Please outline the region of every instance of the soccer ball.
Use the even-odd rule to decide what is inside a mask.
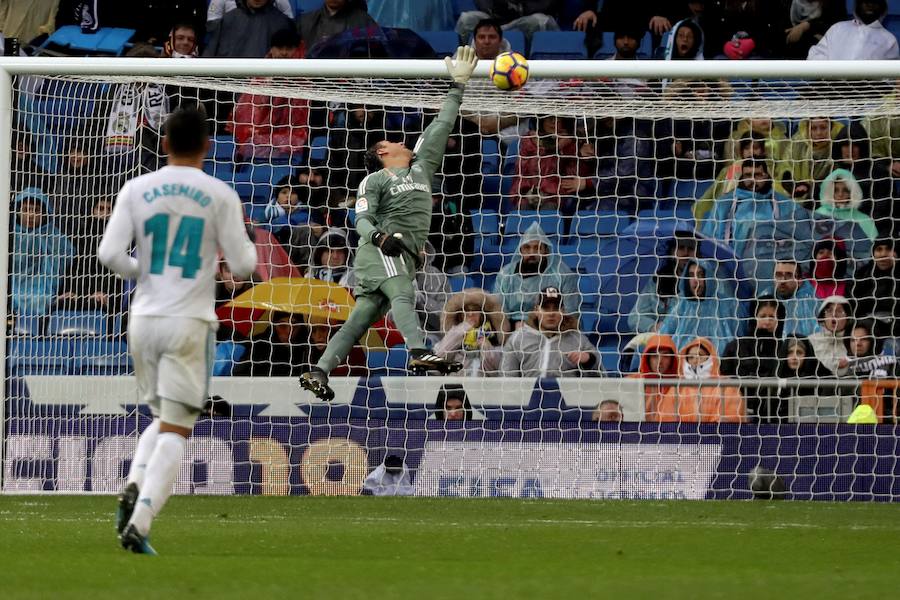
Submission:
[[[499,89],[509,91],[520,89],[527,82],[529,71],[528,61],[521,54],[514,52],[506,52],[498,55],[490,66],[489,76],[494,85]]]

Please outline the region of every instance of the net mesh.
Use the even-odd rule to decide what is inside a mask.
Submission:
[[[900,164],[900,119],[894,81],[533,80],[520,92],[502,93],[479,81],[470,85],[433,186],[433,208],[426,266],[416,275],[416,316],[436,354],[460,361],[464,370],[450,377],[409,377],[408,354],[391,313],[375,324],[333,374],[334,402],[320,403],[297,386],[296,377],[316,361],[354,303],[355,204],[369,146],[384,139],[414,144],[446,98],[446,81],[420,79],[48,77],[15,77],[3,491],[118,492],[149,410],[137,404],[125,331],[133,283],[117,279],[97,263],[95,251],[122,183],[165,164],[160,125],[179,104],[203,104],[214,132],[204,171],[231,184],[241,198],[260,259],[253,278],[237,280],[222,262],[217,277],[217,313],[220,317],[210,410],[197,424],[176,488],[178,493],[332,494],[381,493],[523,497],[746,498],[784,487],[793,498],[895,500],[898,465],[895,446],[894,359],[898,285],[893,260],[895,174]],[[871,407],[879,426],[844,424],[858,406]],[[380,467],[401,458],[399,473]]]

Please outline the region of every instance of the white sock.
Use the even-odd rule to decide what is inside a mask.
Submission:
[[[140,490],[140,495],[130,522],[135,526],[140,534],[145,536],[149,533],[151,522],[160,512],[173,491],[173,486],[179,471],[186,444],[186,438],[176,433],[170,432],[163,432],[158,435],[156,444],[147,466],[144,484]]]
[[[156,444],[159,429],[160,419],[155,417],[150,425],[140,434],[135,453],[130,468],[127,479],[127,484],[134,483],[140,488],[142,487],[148,463]]]

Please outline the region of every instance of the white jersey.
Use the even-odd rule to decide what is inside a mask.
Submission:
[[[129,311],[136,316],[157,316],[186,317],[215,321],[215,276],[219,249],[223,252],[232,272],[239,277],[250,277],[256,266],[256,251],[246,232],[239,196],[226,184],[194,167],[166,166],[157,171],[131,180],[122,187],[98,250],[99,261],[123,277],[138,280]],[[136,249],[136,257],[128,255],[133,241]]]

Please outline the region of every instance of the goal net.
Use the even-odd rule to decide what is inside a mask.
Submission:
[[[218,331],[208,412],[197,422],[175,490],[185,494],[391,494],[584,498],[748,498],[756,496],[894,501],[900,488],[895,399],[900,277],[894,246],[896,185],[900,172],[900,91],[894,79],[767,78],[767,62],[720,79],[715,66],[630,68],[619,63],[532,63],[532,80],[519,92],[499,92],[480,74],[469,86],[432,188],[432,222],[414,293],[417,315],[434,353],[463,363],[453,376],[410,376],[407,349],[390,313],[377,321],[331,377],[336,399],[321,403],[297,386],[297,376],[317,360],[354,305],[355,206],[367,149],[382,139],[414,146],[443,103],[448,87],[432,63],[365,61],[314,70],[256,61],[263,76],[198,75],[199,67],[172,66],[170,75],[146,74],[146,61],[126,60],[120,70],[18,70],[12,81],[11,139],[5,397],[2,407],[2,492],[116,493],[122,486],[138,433],[150,422],[150,409],[137,403],[126,330],[133,283],[115,278],[96,261],[97,246],[122,183],[165,164],[161,125],[178,106],[202,104],[210,120],[211,143],[203,170],[237,190],[260,257],[252,279],[237,280],[222,261],[217,272]]]

